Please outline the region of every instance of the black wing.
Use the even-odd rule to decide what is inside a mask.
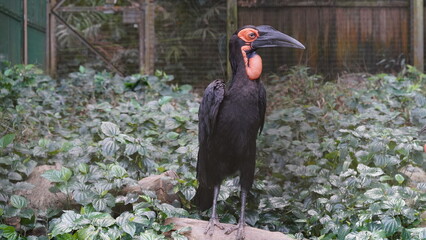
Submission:
[[[208,186],[212,184],[208,179],[209,174],[208,173],[210,164],[214,164],[209,157],[211,153],[210,146],[210,142],[215,126],[221,103],[223,100],[225,93],[225,83],[221,80],[216,80],[211,83],[208,86],[205,90],[201,104],[199,110],[199,148],[197,166],[197,178],[200,184],[204,188],[210,188],[207,192],[211,192],[213,186]],[[199,201],[208,203],[208,201],[198,200]],[[210,197],[211,193],[205,195]]]
[[[214,164],[214,162],[209,161],[209,152],[210,154],[209,145],[210,145],[209,140],[213,133],[217,119],[218,113],[225,94],[225,83],[221,80],[216,80],[211,83],[208,86],[205,90],[199,110],[199,148],[197,166],[197,178],[199,182],[199,186],[194,197],[194,202],[200,210],[205,210],[211,207],[213,200],[213,186],[214,184],[209,177],[209,165]]]
[[[261,119],[260,125],[259,134],[262,132],[264,124],[266,108],[266,91],[262,83],[259,90],[259,107],[260,121]]]
[[[200,147],[205,144],[207,140],[214,130],[217,116],[219,111],[220,105],[224,97],[225,93],[225,83],[221,80],[216,80],[211,83],[207,87],[204,92],[203,98],[200,106],[198,115],[199,117],[199,139]]]

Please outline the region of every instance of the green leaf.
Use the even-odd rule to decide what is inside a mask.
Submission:
[[[26,198],[23,197],[18,195],[12,195],[10,199],[10,202],[12,206],[16,208],[21,209],[26,207],[28,203]]]
[[[165,233],[166,233],[172,230],[173,228],[173,224],[169,224],[167,225],[161,225],[160,228],[160,232]]]
[[[167,139],[172,140],[174,140],[178,138],[179,136],[179,134],[175,132],[168,132],[166,135]]]
[[[11,172],[13,171],[9,172],[7,175],[7,177],[9,180],[18,181],[22,181],[23,178],[22,178],[21,174],[20,174],[16,172]]]
[[[57,240],[77,240],[78,238],[77,236],[69,234],[70,233],[64,233],[66,234],[62,234],[55,236],[55,239]]]
[[[129,155],[131,155],[137,152],[140,148],[141,147],[137,144],[129,143],[128,145],[127,143],[125,149],[124,154]]]
[[[122,238],[120,238],[123,234],[123,233],[117,226],[113,226],[108,228],[107,235],[109,236],[111,240],[120,239]]]
[[[340,227],[338,231],[338,239],[345,239],[345,237],[349,234],[350,230],[349,226],[345,224],[341,226]]]
[[[397,221],[397,219],[389,217],[386,217],[386,218],[382,220],[382,224],[383,228],[386,233],[387,236],[390,236],[394,234],[401,226],[399,221]]]
[[[101,147],[102,151],[102,154],[105,156],[112,156],[114,155],[117,150],[118,152],[119,147],[117,143],[116,143],[114,139],[109,137],[110,138],[106,138],[100,142]]]
[[[179,87],[182,93],[189,93],[193,88],[192,86],[188,84],[183,84],[185,85],[182,85]]]
[[[363,164],[359,164],[357,168],[358,172],[362,175],[373,176],[371,177],[376,177],[380,176],[384,174],[383,170],[379,168],[372,168],[367,166]]]
[[[99,232],[94,226],[90,225],[89,226],[81,229],[77,231],[78,238],[81,239],[87,240],[98,239],[96,238]]]
[[[190,200],[195,196],[196,192],[195,188],[193,187],[186,187],[180,190],[180,192],[184,195],[185,199],[189,201]]]
[[[105,135],[109,137],[116,136],[120,134],[120,131],[117,125],[113,123],[109,122],[102,122],[101,126],[101,130]]]
[[[69,233],[73,230],[76,225],[76,223],[79,219],[82,216],[72,211],[64,211],[64,212],[61,216],[59,221],[56,221],[53,225],[52,235],[55,236],[62,234]]]
[[[89,173],[89,166],[85,163],[81,163],[77,166],[78,169],[81,173],[85,174]]]
[[[405,180],[405,178],[400,174],[396,174],[395,176],[395,180],[400,184],[402,184]]]
[[[23,173],[27,176],[28,176],[32,173],[34,169],[37,165],[38,163],[36,161],[32,160],[29,160],[28,158],[26,159],[25,159],[23,164],[20,166],[19,166],[17,170],[22,173]]]
[[[392,179],[393,178],[387,175],[383,175],[385,176],[381,176],[379,179],[381,182],[394,180]]]
[[[110,214],[106,213],[93,213],[88,215],[94,215],[94,217],[90,217],[92,221],[92,224],[97,227],[108,227],[112,226],[116,222],[114,218],[112,218]]]
[[[247,223],[252,226],[256,226],[255,225],[259,220],[259,213],[258,211],[248,210],[246,212],[246,223]]]
[[[177,149],[176,150],[177,153],[182,154],[186,154],[188,151],[187,147],[183,146],[182,146]]]
[[[131,236],[133,237],[134,236],[136,231],[136,227],[135,223],[130,220],[130,219],[134,217],[133,214],[127,213],[129,212],[123,212],[116,220],[117,224],[120,226],[123,231],[127,233]]]
[[[16,232],[14,227],[2,224],[0,224],[0,229],[2,232],[1,231],[0,236],[4,236],[6,239],[11,240],[17,240],[18,238],[18,233]]]
[[[187,226],[186,227],[182,227],[182,228],[176,230],[176,232],[181,233],[181,234],[184,233],[189,232],[193,229],[191,227]]]
[[[8,145],[12,143],[16,135],[14,134],[7,134],[0,138],[0,148],[4,148],[8,146]]]
[[[13,69],[9,68],[4,71],[4,75],[7,76],[7,77],[12,75],[13,73]]]
[[[103,198],[96,198],[98,199],[94,199],[92,202],[93,207],[98,211],[104,211],[107,207],[107,199]]]
[[[160,235],[154,232],[154,230],[150,229],[140,234],[138,239],[141,240],[161,240],[166,239],[161,233]]]
[[[44,172],[41,176],[52,182],[57,183],[61,183],[68,182],[72,175],[72,171],[69,169],[65,167],[63,167],[59,170],[48,170]]]
[[[158,204],[156,205],[158,209],[167,215],[167,217],[177,217],[188,216],[189,214],[187,211],[181,208],[177,208],[171,205],[166,203],[161,203],[163,204]]]
[[[127,176],[128,175],[126,170],[122,167],[118,165],[112,165],[110,168],[110,173],[112,177],[117,178],[123,178]]]
[[[364,194],[365,196],[371,199],[376,200],[380,199],[384,197],[384,193],[382,189],[378,188],[375,188],[367,190]]]
[[[185,236],[181,234],[176,231],[175,231],[173,232],[172,232],[171,236],[173,240],[187,240],[189,239]]]
[[[32,219],[34,215],[34,210],[32,209],[26,208],[28,209],[22,209],[19,214],[20,217],[24,219]]]
[[[408,232],[406,228],[403,228],[401,235],[401,240],[411,240],[412,238],[411,239],[411,234]]]
[[[174,98],[170,96],[164,96],[160,98],[161,99],[157,101],[160,103],[158,104],[163,105],[169,102]]]
[[[80,65],[79,68],[79,72],[83,74],[86,72],[86,68],[84,66]]]
[[[72,171],[69,169],[65,167],[62,167],[60,171],[61,180],[64,182],[69,182],[67,181],[71,178],[72,174]]]

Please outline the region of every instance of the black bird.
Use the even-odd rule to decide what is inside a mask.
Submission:
[[[199,147],[197,167],[197,177],[199,184],[194,201],[200,210],[205,210],[213,206],[211,218],[204,233],[212,236],[215,226],[223,230],[223,226],[220,225],[216,211],[216,203],[221,183],[226,177],[238,172],[240,176],[241,196],[241,210],[239,222],[237,226],[226,231],[226,235],[237,230],[237,239],[244,239],[245,211],[246,196],[252,185],[254,178],[257,135],[262,131],[265,117],[266,103],[266,93],[263,85],[259,78],[262,71],[262,59],[256,52],[257,48],[274,47],[280,47],[305,48],[300,42],[276,30],[270,26],[264,25],[255,27],[250,25],[243,27],[236,31],[230,39],[229,45],[230,53],[229,59],[232,67],[233,76],[227,89],[223,80],[216,80],[209,84],[205,90],[199,111]]]

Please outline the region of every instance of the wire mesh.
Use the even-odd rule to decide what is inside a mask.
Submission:
[[[361,72],[398,71],[410,58],[410,8],[408,3],[402,7],[392,4],[401,0],[380,1],[381,6],[370,3],[365,6],[342,6],[335,3],[351,1],[325,1],[301,6],[299,2],[313,2],[311,1],[272,1],[240,0],[238,8],[238,26],[267,24],[297,39],[307,46],[306,50],[288,49],[266,49],[258,50],[264,61],[264,74],[283,71],[292,66],[300,64],[309,66],[315,72],[330,78],[344,72]],[[204,85],[211,80],[219,78],[226,79],[226,0],[200,0],[156,0],[155,5],[155,67],[175,76],[177,81],[187,83]],[[139,72],[138,25],[129,20],[131,13],[115,12],[111,13],[99,12],[65,12],[61,13],[70,25],[77,29],[92,44],[126,75]],[[100,70],[106,68],[105,64],[91,51],[73,37],[65,27],[59,24],[56,30],[59,73],[66,73],[77,70],[80,64]],[[123,0],[118,3],[123,6],[131,5],[132,1]],[[64,6],[68,6],[72,3],[76,6],[75,2],[70,0],[65,2]],[[80,0],[81,5],[86,1]]]
[[[56,29],[56,47],[58,62],[58,67],[57,71],[59,75],[66,74],[73,71],[77,71],[80,65],[82,65],[99,70],[106,69],[107,65],[95,52],[91,50],[80,40],[73,34],[69,27],[70,27],[76,31],[101,54],[122,73],[126,75],[135,73],[139,71],[139,41],[138,24],[126,21],[129,15],[122,11],[61,11],[59,8],[58,12],[69,26],[59,23]],[[70,4],[74,1],[66,1],[62,6],[69,7],[88,7],[84,1],[79,4]]]
[[[210,1],[186,0],[182,1],[160,0],[155,2],[155,67],[175,76],[178,81],[193,84],[202,81],[207,81],[218,78],[225,78],[226,72],[226,1]],[[70,11],[59,12],[68,25],[77,31],[92,45],[125,75],[139,73],[139,44],[138,25],[130,19],[139,13],[137,11],[132,13],[120,12],[108,12],[92,11],[88,12]],[[58,60],[58,74],[62,75],[76,70],[82,65],[99,70],[106,69],[106,65],[97,55],[78,40],[64,24],[58,24],[56,31]],[[83,1],[78,5],[71,1],[66,1],[62,6],[85,6]],[[125,5],[125,1],[121,1],[120,5]]]
[[[332,3],[315,6],[316,3],[303,6],[277,6],[257,4],[256,7],[239,7],[239,25],[252,24],[256,25],[263,24],[270,25],[296,38],[306,46],[306,50],[280,49],[267,50],[261,53],[265,63],[265,71],[278,71],[294,65],[301,64],[309,66],[316,72],[328,77],[333,77],[342,72],[363,72],[398,71],[409,57],[410,46],[409,21],[409,7],[400,7],[392,5],[392,1],[388,1],[390,6],[378,6],[363,7],[355,6],[337,7]]]
[[[156,27],[157,44],[156,49],[157,51],[155,64],[157,68],[162,69],[176,76],[179,81],[189,83],[194,83],[209,81],[219,78],[225,79],[226,71],[226,1],[191,0],[177,1],[163,0],[157,2]]]

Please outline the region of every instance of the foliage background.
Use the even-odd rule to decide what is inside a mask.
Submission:
[[[0,193],[0,235],[7,239],[46,239],[46,236],[34,236],[35,231],[41,228],[57,239],[101,238],[106,239],[162,239],[171,226],[162,226],[165,218],[175,216],[208,219],[209,212],[197,212],[190,202],[195,193],[195,171],[197,148],[197,115],[200,97],[191,92],[192,86],[170,84],[173,78],[158,70],[154,76],[136,74],[124,78],[105,72],[97,72],[83,67],[66,78],[56,80],[44,75],[32,65],[11,66],[3,64],[0,76],[1,97],[0,134],[0,179],[2,186]],[[411,183],[403,168],[416,166],[424,169],[423,138],[416,133],[426,122],[426,96],[423,90],[425,75],[409,66],[396,76],[383,74],[368,77],[360,89],[351,89],[333,82],[324,83],[320,76],[310,74],[306,67],[296,67],[284,75],[272,75],[266,80],[270,105],[265,129],[258,142],[258,157],[255,182],[248,201],[247,223],[255,227],[287,233],[299,239],[425,239],[426,233],[421,215],[425,207],[425,182]],[[36,165],[62,163],[62,169],[48,171],[43,176],[56,184],[52,191],[63,192],[77,204],[44,211],[29,208],[27,200],[15,194],[17,190],[32,188],[24,182]],[[180,195],[180,201],[172,204],[160,203],[150,191],[141,196],[121,195],[119,190],[124,186],[131,185],[144,176],[161,173],[173,169],[180,177],[174,190]],[[239,206],[238,177],[225,180],[220,194],[218,210],[222,222],[237,223]],[[20,218],[21,227],[17,229],[7,224],[8,218]],[[183,229],[170,237],[177,239],[186,239],[182,234],[189,229]]]

